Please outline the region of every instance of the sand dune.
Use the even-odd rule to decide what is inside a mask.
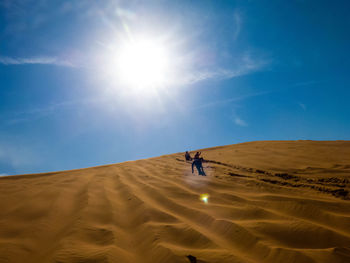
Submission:
[[[202,150],[203,156],[207,161],[204,165],[206,177],[191,174],[191,164],[184,161],[183,152],[149,159],[84,169],[43,174],[2,177],[0,181],[0,262],[27,263],[52,262],[57,263],[85,263],[99,262],[138,263],[199,262],[203,263],[274,262],[314,262],[331,263],[350,262],[350,141],[326,142],[301,141],[271,142],[254,142],[206,149]],[[208,204],[199,199],[201,194],[209,194]]]

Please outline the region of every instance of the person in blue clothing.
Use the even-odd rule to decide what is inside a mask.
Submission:
[[[194,173],[194,166],[196,166],[199,175],[206,176],[206,175],[203,168],[202,161],[203,163],[203,158],[200,157],[201,152],[197,152],[194,157],[193,159],[192,166],[192,173]]]
[[[189,152],[187,151],[186,150],[185,157],[186,161],[191,161],[192,159],[192,158]]]

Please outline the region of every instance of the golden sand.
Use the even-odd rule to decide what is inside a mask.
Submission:
[[[43,174],[0,177],[0,263],[87,263],[100,262],[131,263],[152,263],[191,262],[205,263],[265,262],[302,263],[307,262],[338,263],[350,262],[350,141],[325,142],[303,141],[267,141],[246,143],[201,150],[204,158],[209,161],[203,164],[207,177],[191,174],[191,163],[184,161],[183,153],[169,155],[148,159],[84,169]]]

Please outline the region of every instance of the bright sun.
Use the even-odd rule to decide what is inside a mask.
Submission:
[[[126,84],[135,88],[140,88],[155,87],[163,83],[165,79],[168,66],[168,55],[163,45],[154,41],[143,40],[141,41],[135,41],[126,45],[121,48],[117,59],[118,75],[121,81]]]

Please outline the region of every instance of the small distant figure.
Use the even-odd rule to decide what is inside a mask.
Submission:
[[[203,163],[203,158],[200,158],[200,154],[202,153],[198,152],[197,152],[194,157],[192,164],[192,173],[194,173],[194,167],[195,165],[199,175],[206,176],[205,172],[204,171],[202,163]]]
[[[192,159],[192,157],[191,157],[189,152],[187,151],[186,150],[185,157],[186,161],[191,161]]]

